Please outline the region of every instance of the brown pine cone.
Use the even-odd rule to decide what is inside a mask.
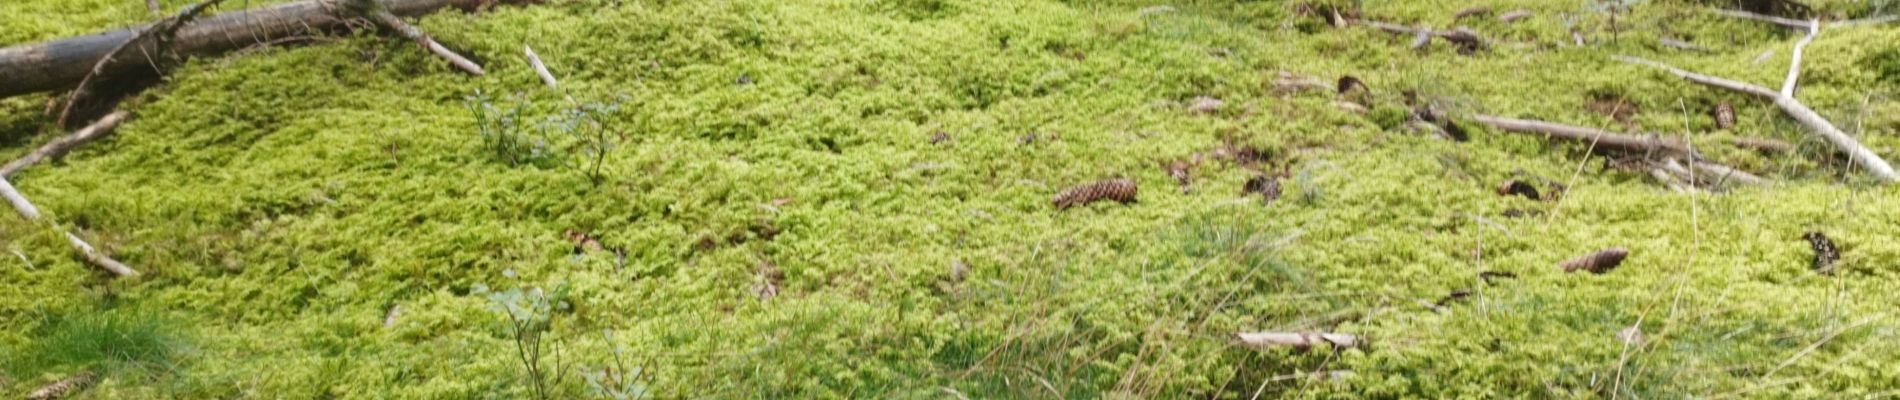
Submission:
[[[1620,247],[1606,249],[1581,257],[1564,262],[1558,265],[1566,272],[1575,272],[1579,270],[1583,270],[1598,274],[1604,273],[1618,266],[1628,256],[1628,251]]]
[[[1725,102],[1716,105],[1712,112],[1712,115],[1718,129],[1728,129],[1734,126],[1736,121],[1735,113],[1733,107],[1729,104]]]
[[[96,373],[85,371],[57,381],[49,385],[40,388],[28,394],[26,398],[30,400],[51,400],[61,398],[90,386],[96,378]]]
[[[1128,179],[1112,179],[1073,188],[1054,197],[1051,202],[1060,210],[1101,200],[1114,200],[1125,204],[1135,202],[1138,190],[1136,183]]]

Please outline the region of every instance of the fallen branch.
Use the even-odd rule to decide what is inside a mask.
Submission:
[[[110,53],[93,64],[77,86],[68,96],[58,120],[62,127],[73,128],[77,122],[93,120],[117,106],[118,101],[158,82],[166,66],[173,65],[179,58],[168,50],[175,39],[177,31],[223,0],[208,0],[185,8],[175,15],[139,29],[137,34],[119,45]]]
[[[4,198],[24,219],[31,220],[38,220],[41,214],[34,205],[33,205],[21,194],[17,190],[4,176],[0,176],[0,198]]]
[[[1794,149],[1794,145],[1789,143],[1773,139],[1757,138],[1735,137],[1728,141],[1735,146],[1763,153],[1777,154],[1790,152]]]
[[[481,66],[442,45],[420,29],[406,23],[399,17],[387,11],[378,11],[368,12],[367,17],[378,26],[419,44],[432,53],[448,61],[456,67],[472,75],[481,76],[486,73]]]
[[[1789,68],[1780,91],[1781,96],[1793,98],[1798,80],[1801,63],[1805,47],[1815,39],[1820,30],[1818,19],[1811,22],[1804,37],[1794,45]]]
[[[307,0],[205,17],[178,30],[168,51],[187,57],[215,55],[273,41],[279,38],[321,34],[350,28],[349,20],[356,16],[339,11],[329,0]],[[78,84],[100,60],[136,36],[144,25],[75,37],[0,49],[0,77],[0,98],[66,88]],[[399,17],[410,17],[428,14],[450,7],[465,10],[474,10],[497,3],[516,4],[531,3],[531,0],[379,0],[383,11]],[[127,65],[99,72],[105,75],[117,75],[137,65]]]
[[[1685,143],[1676,140],[1626,135],[1599,130],[1558,124],[1540,121],[1507,118],[1485,115],[1473,115],[1469,117],[1474,121],[1495,127],[1508,132],[1544,135],[1551,138],[1587,143],[1594,143],[1594,148],[1600,151],[1665,156],[1693,156],[1693,153]]]
[[[1236,335],[1239,341],[1245,345],[1258,348],[1271,347],[1292,347],[1298,349],[1307,349],[1316,344],[1328,344],[1335,348],[1353,347],[1357,342],[1357,337],[1347,334],[1323,333],[1254,332],[1253,332],[1251,333],[1240,333]]]
[[[161,12],[161,7],[157,0],[146,0],[146,4],[149,12],[156,14]]]
[[[532,68],[542,80],[544,84],[553,90],[559,90],[557,81],[531,47],[524,45],[524,49],[526,57],[529,61]]]
[[[78,131],[68,136],[57,139],[37,149],[23,157],[19,158],[0,167],[0,177],[10,176],[27,167],[48,159],[57,159],[79,146],[97,139],[107,136],[130,115],[125,111],[119,111],[108,115]]]
[[[1421,37],[1437,37],[1460,45],[1460,53],[1468,53],[1485,48],[1486,44],[1476,32],[1465,28],[1460,28],[1448,30],[1436,30],[1425,28],[1414,28],[1405,26],[1374,21],[1353,21],[1358,24],[1393,33]],[[1414,47],[1422,46],[1422,44],[1415,42]]]
[[[1625,56],[1615,56],[1618,61],[1658,68],[1689,81],[1705,85],[1753,95],[1771,100],[1788,115],[1805,125],[1880,180],[1889,183],[1900,182],[1900,174],[1896,174],[1892,167],[1876,153],[1862,145],[1858,141],[1837,128],[1791,95],[1751,84],[1695,73],[1657,62]]]
[[[89,262],[122,277],[132,277],[138,275],[136,271],[96,250],[93,246],[69,232],[64,232],[65,236],[73,247]],[[4,197],[21,216],[30,221],[38,221],[41,217],[40,212],[3,177],[0,177],[0,197]]]
[[[1900,15],[1890,15],[1850,20],[1829,22],[1823,25],[1819,20],[1806,21],[1737,10],[1715,9],[1710,12],[1720,15],[1738,18],[1760,21],[1796,29],[1810,29],[1817,26],[1842,27],[1878,24],[1900,21]]]

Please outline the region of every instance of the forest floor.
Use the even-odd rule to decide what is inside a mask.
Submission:
[[[143,274],[117,279],[77,258],[54,226],[0,215],[0,394],[14,396],[84,370],[100,378],[74,398],[574,398],[639,392],[661,398],[1494,398],[1876,398],[1900,395],[1900,225],[1900,186],[1880,185],[1765,101],[1707,88],[1611,56],[1629,55],[1777,88],[1799,32],[1707,12],[1727,2],[1648,1],[1612,17],[1589,1],[1366,1],[1350,15],[1408,25],[1468,26],[1493,43],[1470,55],[1442,42],[1411,50],[1412,37],[1328,24],[1325,2],[870,0],[553,0],[541,5],[428,15],[417,25],[488,67],[472,78],[406,42],[363,33],[194,60],[122,107],[135,115],[110,138],[8,178],[47,215]],[[1900,154],[1900,24],[1831,28],[1807,47],[1799,98],[1889,160]],[[1770,178],[1772,184],[1721,191],[1675,192],[1644,171],[1617,168],[1582,146],[1465,123],[1468,142],[1411,130],[1404,92],[1443,108],[1687,140],[1704,156]],[[0,45],[18,45],[131,25],[151,19],[142,2],[126,0],[0,0]],[[11,160],[60,135],[43,111],[52,94],[0,99],[0,159]],[[1236,332],[1348,333],[1360,339],[1351,348],[1253,348],[1237,343]],[[1114,177],[1135,181],[1139,200],[1055,208],[1050,199],[1070,188]],[[1613,246],[1629,249],[1627,260],[1605,274],[1565,273],[1557,263]],[[1499,184],[1537,176],[1566,186],[1551,202],[1498,194]],[[1872,16],[1882,1],[1809,1],[1824,19]],[[1831,274],[1816,273],[1807,232],[1824,232],[1841,250]],[[1341,108],[1331,83],[1348,74],[1366,83],[1362,113]],[[1734,137],[1792,142],[1795,151],[1768,155],[1732,145]],[[559,80],[561,93],[546,88],[521,54],[531,45]],[[522,343],[541,345],[542,393],[522,360]],[[1286,73],[1315,77],[1327,87],[1292,91],[1274,83]],[[1278,201],[1241,190],[1260,176],[1278,177]],[[1737,123],[1721,130],[1709,110],[1731,103]],[[1185,192],[1165,166],[1191,160]],[[1454,22],[1454,13],[1476,4],[1495,11]],[[1706,48],[1691,52],[1658,45],[1665,36]],[[229,1],[219,13],[273,3]],[[1522,8],[1532,16],[1506,23],[1498,15]]]

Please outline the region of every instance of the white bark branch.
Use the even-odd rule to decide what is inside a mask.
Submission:
[[[79,146],[108,135],[130,115],[125,111],[116,111],[68,136],[57,139],[20,158],[6,164],[0,167],[0,177],[10,176],[27,167],[49,159],[57,159]]]
[[[531,47],[524,45],[524,49],[526,57],[529,61],[531,66],[547,87],[553,90],[559,90],[557,81]]]
[[[1807,126],[1817,135],[1831,144],[1868,172],[1886,183],[1900,183],[1900,177],[1889,164],[1876,153],[1862,145],[1855,139],[1836,127],[1810,108],[1795,98],[1760,86],[1695,73],[1657,62],[1624,56],[1615,56],[1615,60],[1658,68],[1695,83],[1745,93],[1769,99],[1791,117]]]
[[[419,29],[403,21],[397,16],[387,11],[375,11],[366,16],[377,25],[407,39],[417,42],[430,52],[448,61],[456,67],[472,75],[479,76],[485,75],[483,68],[478,64],[450,50]]]
[[[1806,36],[1796,43],[1792,51],[1791,61],[1787,74],[1780,91],[1781,96],[1793,97],[1797,86],[1801,63],[1805,47],[1815,39],[1820,30],[1820,25],[1818,20],[1813,20],[1808,27]]]
[[[91,245],[70,232],[63,232],[69,242],[87,261],[120,277],[131,277],[139,275],[136,271],[104,254]],[[41,213],[21,194],[4,177],[0,177],[0,197],[4,197],[23,218],[33,222],[41,219]]]
[[[1253,347],[1292,347],[1302,349],[1310,348],[1313,344],[1327,344],[1337,348],[1353,347],[1357,342],[1357,337],[1346,334],[1322,333],[1257,332],[1250,333],[1240,333],[1236,335],[1241,343]]]
[[[31,220],[38,220],[40,217],[40,212],[21,194],[17,190],[4,176],[0,176],[0,197],[3,197],[24,219]]]

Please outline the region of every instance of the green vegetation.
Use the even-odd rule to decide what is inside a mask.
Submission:
[[[1617,15],[1617,41],[1591,1],[1495,0],[1482,5],[1536,13],[1515,25],[1480,16],[1463,22],[1495,43],[1469,57],[1442,43],[1412,51],[1409,37],[1327,24],[1315,5],[1337,4],[1361,17],[1442,27],[1470,1],[820,0],[551,0],[540,6],[426,16],[417,26],[483,62],[489,76],[470,78],[404,41],[355,34],[314,46],[259,49],[191,63],[128,105],[137,115],[111,138],[9,178],[45,212],[146,275],[117,281],[80,262],[51,228],[0,216],[0,338],[12,397],[79,368],[153,372],[109,375],[77,398],[858,398],[1689,397],[1849,398],[1891,396],[1900,386],[1900,321],[1888,313],[1900,302],[1900,188],[1876,185],[1766,104],[1609,60],[1622,53],[1775,87],[1797,35],[1785,28],[1712,16],[1707,2],[1650,0]],[[1686,138],[1708,157],[1777,179],[1776,185],[1714,194],[1673,194],[1642,173],[1612,169],[1580,147],[1471,126],[1468,143],[1407,132],[1399,92],[1410,90],[1452,109]],[[1900,159],[1900,103],[1892,86],[1900,24],[1831,29],[1808,47],[1800,98],[1890,159]],[[130,25],[147,17],[138,2],[90,0],[0,0],[0,43],[11,45]],[[1160,166],[1234,143],[1265,150],[1285,172],[1283,198],[1268,205],[1239,191],[1258,171],[1210,158],[1194,168],[1188,194]],[[53,138],[43,95],[0,100],[0,159],[12,159]],[[521,286],[566,281],[566,310],[549,305],[550,330],[527,330],[478,288]],[[1365,339],[1353,350],[1245,349],[1231,340],[1240,331],[1338,331]],[[1331,91],[1275,93],[1280,70],[1329,80],[1353,74],[1374,91],[1367,116],[1337,109]],[[1072,186],[1119,176],[1141,184],[1139,203],[1102,202],[1055,212],[1049,198]],[[1497,196],[1493,188],[1519,170],[1568,184],[1561,203]],[[1629,248],[1631,258],[1608,275],[1564,274],[1554,264],[1611,245]],[[1825,231],[1844,253],[1834,276],[1812,274],[1804,231]],[[1866,16],[1884,1],[1808,1],[1830,19]],[[1727,144],[1737,136],[1796,142],[1799,154],[1768,156]],[[519,54],[530,44],[560,79],[564,94],[547,91]],[[522,361],[523,332],[560,349],[558,359]],[[1719,101],[1736,106],[1737,127],[1716,131],[1705,112]],[[1590,107],[1607,95],[1636,106],[1625,122]],[[1714,50],[1692,54],[1655,45],[1662,34]],[[1439,313],[1424,305],[1462,288],[1473,293]],[[1647,340],[1627,345],[1616,334],[1637,325]],[[571,131],[540,131],[549,117],[576,124]],[[1190,108],[1200,95],[1223,101],[1204,113]],[[540,139],[558,163],[530,160]],[[1479,271],[1512,272],[1517,278],[1480,282]],[[598,241],[599,251],[571,239],[570,229]]]

